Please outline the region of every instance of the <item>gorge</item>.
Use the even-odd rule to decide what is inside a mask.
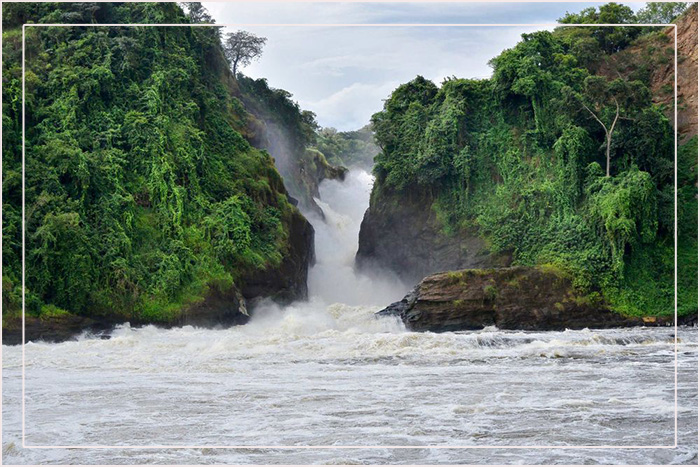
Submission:
[[[681,77],[679,128],[672,128],[670,28],[647,28],[632,33],[623,25],[640,19],[627,6],[611,3],[560,18],[561,28],[531,33],[492,60],[493,76],[485,79],[445,78],[441,84],[420,75],[394,88],[367,126],[352,132],[321,127],[316,116],[266,80],[233,73],[216,27],[26,27],[26,171],[22,151],[22,25],[30,23],[201,23],[203,10],[167,3],[3,4],[3,463],[289,463],[697,463],[697,5],[677,18]],[[679,135],[678,156],[674,161],[674,130]]]

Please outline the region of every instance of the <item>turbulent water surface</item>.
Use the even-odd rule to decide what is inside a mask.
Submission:
[[[697,463],[697,328],[678,329],[678,447],[674,449],[568,449],[564,446],[670,446],[674,445],[674,328],[646,328],[552,332],[506,332],[494,328],[472,333],[409,333],[393,318],[375,319],[372,313],[403,294],[405,287],[384,273],[358,277],[352,266],[362,212],[367,206],[371,177],[363,171],[352,171],[345,182],[324,182],[320,193],[326,221],[315,219],[318,261],[309,278],[312,300],[282,309],[270,303],[261,305],[249,324],[224,330],[135,328],[121,326],[106,340],[89,336],[59,344],[31,343],[26,345],[26,441],[28,445],[125,446],[111,449],[22,449],[20,405],[21,347],[3,347],[3,461],[9,463],[597,463]],[[559,446],[553,449],[439,449],[448,446],[537,446]],[[434,448],[387,448],[345,449],[341,446],[379,446],[430,446]],[[185,449],[128,449],[145,445],[197,446]],[[277,449],[272,446],[322,446],[339,449]],[[219,449],[206,446],[259,446],[247,449]]]

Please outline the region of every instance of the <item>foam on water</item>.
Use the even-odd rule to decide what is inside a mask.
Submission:
[[[490,327],[480,331],[436,334],[407,332],[396,318],[375,319],[374,312],[402,295],[408,287],[378,271],[373,277],[359,274],[352,268],[359,224],[368,201],[371,176],[355,170],[342,182],[323,182],[320,191],[326,222],[314,217],[318,260],[309,277],[311,300],[281,307],[270,302],[260,303],[248,325],[218,330],[119,326],[107,341],[88,335],[58,345],[39,342],[26,344],[27,444],[66,445],[407,445],[416,446],[475,445],[672,445],[674,422],[674,348],[672,327],[552,332],[514,332]],[[3,347],[3,460],[7,463],[318,463],[337,464],[390,463],[697,463],[697,329],[679,329],[679,448],[671,450],[499,450],[377,449],[357,450],[195,449],[173,450],[31,450],[21,448],[20,396],[21,347]]]

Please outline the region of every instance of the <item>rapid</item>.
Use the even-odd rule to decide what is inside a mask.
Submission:
[[[23,448],[21,406],[22,346],[3,346],[3,408],[2,453],[4,464],[49,464],[153,463],[162,464],[234,463],[335,464],[384,463],[572,463],[697,464],[697,328],[679,327],[676,343],[673,328],[643,328],[549,332],[515,332],[488,328],[481,331],[434,334],[408,332],[396,318],[374,318],[374,312],[402,297],[409,287],[382,270],[359,274],[353,267],[360,224],[369,202],[372,176],[356,168],[342,181],[323,181],[318,202],[326,219],[307,213],[316,231],[316,263],[309,273],[310,300],[282,307],[270,302],[261,302],[248,324],[227,329],[119,327],[106,339],[85,334],[76,340],[57,344],[34,342],[25,345],[26,382],[25,443],[31,446],[82,446],[86,449]],[[674,446],[676,411],[678,418],[677,448],[623,449],[632,446]],[[678,404],[674,401],[676,358],[678,371]],[[554,446],[549,449],[522,448],[531,446]],[[222,446],[251,446],[233,449]]]

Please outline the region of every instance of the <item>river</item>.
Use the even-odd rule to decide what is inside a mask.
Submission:
[[[368,203],[372,179],[368,173],[354,169],[343,182],[325,180],[320,190],[325,220],[309,216],[316,229],[317,263],[309,273],[310,300],[282,308],[269,302],[261,304],[249,324],[224,330],[136,328],[121,326],[106,340],[87,335],[61,344],[27,343],[26,348],[26,444],[34,446],[119,446],[111,449],[22,448],[21,407],[21,346],[3,346],[3,461],[7,464],[59,463],[63,464],[140,463],[178,464],[219,463],[351,464],[362,463],[571,463],[698,464],[697,328],[678,328],[678,448],[571,448],[575,446],[672,446],[674,442],[674,328],[644,328],[550,332],[515,332],[488,328],[481,331],[437,334],[407,332],[395,318],[375,319],[372,313],[402,296],[407,286],[379,271],[370,277],[356,274],[352,267],[361,217]],[[400,446],[405,448],[346,448],[342,446]],[[224,449],[219,446],[255,446],[247,449]],[[529,446],[557,446],[545,449],[521,448]],[[182,449],[167,449],[162,446],[190,446]],[[285,450],[274,446],[298,446]]]

